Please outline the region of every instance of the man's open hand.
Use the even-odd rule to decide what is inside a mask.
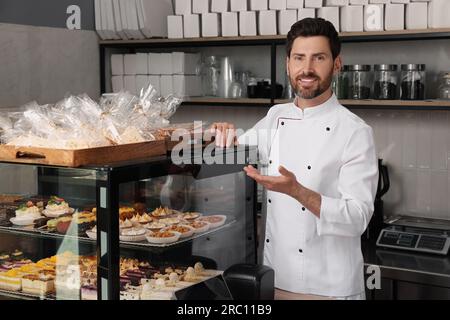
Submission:
[[[252,178],[258,183],[264,186],[267,190],[283,193],[288,195],[294,197],[299,186],[300,185],[297,180],[294,174],[286,169],[282,166],[279,167],[280,176],[266,176],[262,175],[253,167],[250,165],[244,168],[244,170],[248,176]]]

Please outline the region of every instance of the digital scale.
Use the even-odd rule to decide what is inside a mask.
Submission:
[[[450,246],[450,221],[446,220],[435,219],[407,216],[403,215],[391,218],[384,223],[389,226],[381,230],[376,243],[378,246],[383,247],[430,253],[444,255],[448,254]]]

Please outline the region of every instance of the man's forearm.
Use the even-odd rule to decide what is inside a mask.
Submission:
[[[299,183],[298,182],[293,193],[291,196],[301,203],[304,207],[310,211],[319,218],[320,218],[321,199],[321,195],[318,193],[306,188]]]

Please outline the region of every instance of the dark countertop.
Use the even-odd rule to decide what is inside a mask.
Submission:
[[[409,251],[377,247],[375,243],[366,241],[362,241],[362,249],[364,258],[365,266],[376,265],[380,267],[382,277],[394,280],[413,282],[429,285],[433,285],[450,288],[450,255],[444,256],[431,254],[411,252]]]

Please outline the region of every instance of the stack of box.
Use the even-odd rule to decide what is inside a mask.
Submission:
[[[172,0],[160,0],[156,1],[152,0],[94,0],[95,18],[95,24],[96,30],[101,39],[125,40],[132,39],[142,39],[154,37],[168,37],[166,17],[173,14],[173,9]]]
[[[139,94],[141,90],[151,84],[160,95],[164,97],[171,94],[181,97],[192,96],[199,96],[202,94],[201,89],[201,78],[197,74],[197,66],[199,65],[200,55],[195,53],[173,52],[171,53],[156,53],[118,54],[113,54],[111,58],[112,88],[113,92],[118,92],[124,90],[134,94]]]
[[[338,32],[384,31],[410,29],[443,28],[450,27],[450,1],[446,0],[247,0],[175,0],[175,11],[177,15],[168,17],[169,38],[212,37],[246,36],[287,34],[294,23],[308,17],[320,17],[332,22]]]

